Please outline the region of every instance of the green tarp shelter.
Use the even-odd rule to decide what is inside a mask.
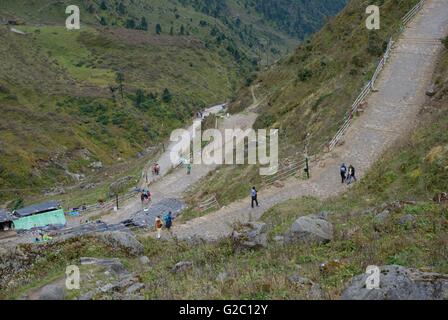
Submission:
[[[44,227],[50,225],[66,225],[66,220],[63,209],[56,210],[47,212],[23,217],[13,221],[16,230],[29,230],[36,227]]]

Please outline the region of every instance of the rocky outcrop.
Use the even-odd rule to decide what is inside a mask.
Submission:
[[[263,248],[267,247],[267,227],[265,223],[257,222],[253,223],[249,223],[241,225],[235,228],[232,234],[231,238],[235,248],[238,250],[252,249],[256,249]]]
[[[107,232],[101,233],[94,235],[97,239],[112,247],[113,248],[122,250],[132,255],[136,256],[140,256],[144,253],[144,248],[142,244],[131,234],[125,232],[116,231],[112,232]]]
[[[315,243],[324,244],[329,242],[333,240],[333,226],[327,219],[327,214],[320,214],[316,215],[312,215],[301,217],[295,221],[290,230],[285,236],[285,244],[303,243]]]
[[[35,298],[38,300],[64,300],[65,296],[65,291],[63,287],[56,285],[47,285],[40,290],[38,296]]]
[[[380,288],[370,290],[366,288],[366,282],[369,275],[365,274],[360,275],[353,278],[347,288],[342,294],[341,299],[346,300],[437,300],[448,299],[448,275],[433,273],[422,272],[414,269],[408,269],[401,266],[394,265],[380,267],[381,272],[380,277]]]
[[[322,299],[324,294],[322,289],[320,286],[309,279],[296,274],[296,275],[291,276],[288,278],[289,282],[295,286],[303,289],[307,291],[307,298],[313,300],[317,300]]]
[[[187,271],[193,268],[193,262],[189,261],[182,261],[178,263],[172,268],[172,272],[174,273],[178,273]]]

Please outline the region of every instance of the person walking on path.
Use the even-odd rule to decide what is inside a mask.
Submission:
[[[348,169],[348,180],[347,184],[350,185],[353,181],[356,182],[357,182],[356,173],[355,169],[353,165],[350,165]]]
[[[155,227],[157,234],[157,239],[160,239],[161,237],[161,232],[163,227],[163,223],[161,219],[160,214],[155,220]]]
[[[340,172],[342,180],[342,184],[346,182],[347,178],[347,172],[348,170],[346,164],[344,164],[346,163],[342,164],[340,168]]]
[[[191,163],[188,163],[187,166],[187,175],[190,175],[191,173],[192,167]]]
[[[253,187],[251,191],[251,199],[252,199],[251,203],[251,207],[254,208],[254,204],[256,204],[257,207],[259,207],[258,198],[258,190],[257,192],[256,187]]]
[[[172,213],[170,210],[164,217],[165,226],[168,230],[169,232],[171,229],[173,220]]]

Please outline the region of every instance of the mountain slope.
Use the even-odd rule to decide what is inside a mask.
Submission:
[[[303,160],[306,139],[309,133],[309,153],[314,154],[326,151],[325,144],[329,142],[343,122],[354,101],[373,74],[390,37],[396,33],[400,26],[402,18],[418,1],[384,1],[381,6],[381,29],[377,31],[368,31],[365,25],[367,1],[356,0],[350,2],[343,11],[297,49],[294,54],[283,59],[267,70],[259,73],[246,87],[241,89],[229,108],[235,112],[239,112],[252,104],[252,88],[261,104],[258,109],[259,115],[254,128],[278,128],[280,137],[279,150],[280,162]],[[214,173],[199,183],[194,190],[195,196],[205,198],[213,193],[218,195],[220,203],[224,205],[246,195],[245,191],[256,185],[260,185],[262,181],[256,166],[243,166],[231,167],[226,166]],[[242,184],[240,177],[244,177]]]
[[[19,189],[19,191],[1,191],[1,199],[43,192],[51,187],[78,182],[102,169],[94,167],[100,162],[105,167],[134,158],[151,146],[163,141],[173,129],[183,126],[197,110],[211,104],[228,100],[249,74],[261,65],[271,61],[296,45],[299,40],[268,24],[264,24],[259,13],[240,2],[202,1],[155,1],[151,0],[95,1],[85,0],[79,2],[81,13],[81,31],[69,31],[65,30],[65,7],[73,2],[44,0],[28,1],[5,0],[0,3],[0,21],[12,24],[27,35],[10,32],[10,26],[0,26],[0,34],[2,63],[0,67],[0,105],[4,115],[1,119],[0,183],[2,190]],[[328,14],[343,6],[344,1],[340,1],[340,6],[329,7]],[[265,45],[257,40],[261,37],[269,40]]]

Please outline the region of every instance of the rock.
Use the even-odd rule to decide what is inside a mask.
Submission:
[[[65,296],[65,291],[62,287],[54,285],[47,285],[41,289],[37,299],[40,300],[64,300]]]
[[[422,272],[414,269],[408,269],[401,266],[394,265],[380,267],[381,272],[380,277],[380,288],[369,290],[366,287],[367,274],[358,275],[352,279],[346,290],[342,294],[341,299],[346,300],[439,300],[448,299],[448,275],[433,273]]]
[[[150,259],[146,256],[141,256],[139,259],[139,261],[140,265],[145,266],[149,266],[150,264]]]
[[[233,231],[231,238],[235,247],[238,249],[256,249],[263,248],[267,247],[267,227],[265,223],[257,222],[249,223],[242,225],[236,230]]]
[[[299,275],[294,275],[290,277],[289,276],[288,280],[295,285],[308,289],[308,298],[313,300],[317,300],[322,298],[323,294],[323,290],[322,289],[319,285],[308,279]]]
[[[302,277],[299,275],[294,275],[288,278],[288,280],[292,283],[296,285],[303,286],[309,285],[313,285],[314,283],[310,280],[306,278]]]
[[[127,276],[129,277],[124,278],[116,283],[115,282],[114,286],[118,291],[122,291],[134,285],[134,284],[139,281],[134,277],[132,276]]]
[[[374,217],[374,223],[379,224],[384,224],[389,218],[391,214],[391,212],[387,209],[378,214]]]
[[[109,267],[113,265],[114,264],[120,263],[121,264],[120,260],[118,258],[108,259],[102,259],[87,257],[81,257],[80,260],[81,265],[95,265]]]
[[[272,239],[276,242],[281,244],[284,243],[284,237],[282,236],[277,236]]]
[[[135,283],[126,290],[126,294],[133,294],[139,292],[145,288],[145,285],[142,283]]]
[[[216,278],[216,281],[219,282],[224,282],[228,279],[229,275],[227,272],[221,272],[221,274],[220,272]]]
[[[427,89],[426,91],[426,95],[430,97],[431,97],[435,96],[438,91],[438,86],[437,88],[436,84],[432,83]]]
[[[401,225],[407,226],[408,225],[412,225],[415,221],[416,220],[415,216],[411,215],[412,214],[408,214],[403,216],[399,219],[398,223]]]
[[[103,287],[99,288],[99,291],[103,292],[101,293],[106,293],[117,290],[118,288],[117,284],[107,283],[109,284],[104,285]]]
[[[309,298],[313,300],[316,300],[323,299],[324,293],[324,292],[320,285],[316,284],[313,284],[309,292],[308,293]]]
[[[383,231],[385,227],[391,216],[391,212],[389,209],[385,209],[380,213],[376,215],[373,219],[373,223],[375,231],[379,232]]]
[[[93,189],[97,186],[96,185],[95,183],[86,183],[88,184],[84,184],[80,186],[80,189],[85,190]]]
[[[321,211],[323,212],[320,212],[317,216],[321,219],[328,221],[328,219],[331,213],[326,211]]]
[[[298,243],[317,243],[324,244],[330,242],[333,238],[333,225],[329,222],[318,215],[308,215],[310,216],[301,217],[295,221],[290,230],[285,236],[285,243],[289,244]]]
[[[90,168],[95,169],[102,169],[103,167],[103,163],[100,161],[96,161],[98,162],[94,162],[89,165]]]
[[[129,274],[129,273],[119,259],[116,258],[112,259],[101,259],[85,257],[80,258],[81,265],[95,265],[105,267],[109,270],[113,272],[117,275],[124,275]],[[106,271],[106,275],[108,275],[110,271]]]
[[[172,271],[173,273],[177,273],[184,272],[193,268],[193,262],[189,261],[183,261],[178,263],[173,267]]]
[[[106,232],[93,235],[98,239],[102,241],[106,244],[111,246],[111,247],[116,249],[120,249],[132,255],[137,256],[142,255],[144,251],[143,245],[131,234],[123,232],[117,231],[111,232]]]
[[[78,298],[78,300],[87,301],[93,300],[94,296],[95,296],[95,292],[94,291],[90,291],[83,295]]]

